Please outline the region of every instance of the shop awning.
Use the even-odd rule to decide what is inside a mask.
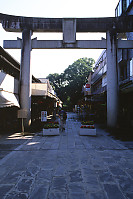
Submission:
[[[20,107],[18,100],[18,96],[12,93],[11,93],[4,91],[0,91],[0,108],[6,107],[17,106],[15,107]]]

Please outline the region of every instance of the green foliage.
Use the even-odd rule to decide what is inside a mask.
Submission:
[[[43,127],[44,129],[55,128],[59,128],[59,123],[57,122],[47,122],[49,123],[45,123]]]
[[[60,74],[60,75],[56,73],[52,74],[48,74],[50,75],[46,78],[49,78],[51,84],[55,90],[55,91],[61,100],[67,105],[71,107],[75,104],[77,104],[77,102],[82,96],[81,92],[83,84],[85,84],[89,75],[90,72],[92,71],[94,63],[95,63],[94,59],[85,57],[86,58],[81,58],[76,61],[71,65],[67,66],[69,67],[65,69],[64,73]]]

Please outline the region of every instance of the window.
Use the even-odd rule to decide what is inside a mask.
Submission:
[[[127,79],[127,61],[123,61],[119,63],[120,71],[120,81],[122,81],[126,79]]]
[[[119,17],[122,13],[122,0],[120,0],[119,5]]]
[[[115,10],[115,16],[118,17],[118,6]]]
[[[133,0],[120,0],[115,10],[115,14],[116,18],[117,16],[121,16],[123,12],[125,12]]]
[[[123,12],[126,11],[127,7],[127,3],[126,5],[127,0],[123,0],[122,4],[124,4],[122,6]]]
[[[130,77],[133,76],[133,59],[131,59],[130,62]]]
[[[103,76],[102,81],[102,86],[103,88],[106,84],[107,86],[107,76]]]
[[[104,65],[103,69],[103,73],[105,73],[107,70],[107,65]]]
[[[130,0],[127,0],[126,5],[127,3],[127,9],[130,3]]]

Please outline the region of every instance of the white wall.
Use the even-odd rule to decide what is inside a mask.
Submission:
[[[41,95],[39,96],[47,95],[47,83],[32,83],[32,95],[36,95],[38,96]]]
[[[1,71],[0,72],[0,89],[4,90],[4,91],[16,94],[18,94],[19,82],[19,81],[12,76]]]

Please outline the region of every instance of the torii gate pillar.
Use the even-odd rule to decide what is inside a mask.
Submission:
[[[117,123],[118,115],[118,89],[117,71],[117,67],[116,44],[116,36],[115,34],[111,34],[110,31],[107,31],[107,126],[111,128],[112,128],[116,127]]]
[[[24,119],[24,127],[29,127],[31,123],[31,88],[32,78],[30,65],[30,61],[31,43],[31,39],[32,31],[28,29],[24,29],[22,32],[22,39],[21,56],[20,73],[20,107],[24,115],[27,115],[23,117]]]

